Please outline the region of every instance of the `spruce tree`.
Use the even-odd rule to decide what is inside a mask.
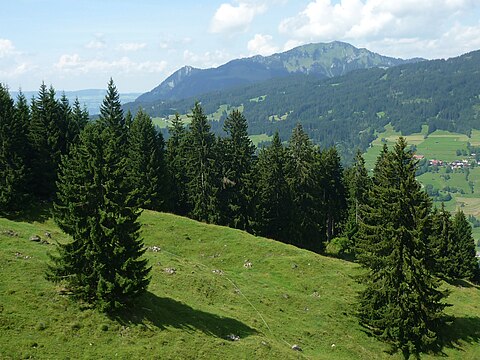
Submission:
[[[55,220],[61,229],[72,237],[72,242],[59,245],[59,257],[53,257],[53,263],[49,270],[49,278],[55,281],[64,279],[77,296],[94,304],[103,311],[114,311],[122,308],[134,298],[144,292],[149,282],[147,260],[141,258],[144,252],[143,243],[139,237],[140,226],[138,219],[140,213],[138,209],[134,192],[128,176],[127,161],[127,133],[117,91],[111,79],[108,85],[108,91],[101,108],[100,119],[94,124],[89,124],[81,134],[79,142],[73,146],[68,156],[63,157],[59,175],[57,199],[54,205]]]
[[[321,208],[320,188],[321,184],[318,180],[316,164],[316,152],[308,136],[303,129],[301,124],[297,124],[292,133],[287,151],[288,158],[287,163],[287,174],[293,208],[292,209],[292,237],[293,243],[299,246],[320,251],[324,248],[321,233],[323,227],[323,214],[320,212]]]
[[[355,156],[353,165],[345,171],[345,177],[344,175],[347,191],[347,198],[348,214],[343,234],[349,239],[348,251],[354,252],[356,247],[355,242],[356,235],[358,231],[358,225],[360,221],[360,207],[367,202],[368,191],[371,186],[371,180],[365,167],[365,162],[362,154],[360,150],[358,150]]]
[[[164,209],[167,188],[165,183],[167,178],[164,160],[164,143],[162,135],[157,133],[149,115],[139,109],[130,127],[128,141],[130,180],[137,191],[138,206],[143,208],[160,211]]]
[[[361,207],[357,249],[357,259],[367,271],[363,279],[366,288],[360,294],[358,314],[361,323],[371,330],[373,334],[390,343],[394,350],[401,350],[405,358],[425,350],[438,341],[438,335],[444,319],[443,309],[446,305],[441,302],[446,295],[438,290],[438,284],[427,261],[431,258],[428,241],[431,204],[430,200],[415,178],[416,164],[412,153],[406,150],[407,146],[404,139],[400,138],[392,152],[381,152],[375,171],[374,185],[370,191],[367,204]]]
[[[440,209],[434,209],[431,214],[430,235],[429,244],[431,251],[430,267],[433,269],[436,275],[442,278],[449,278],[454,272],[454,267],[452,259],[453,255],[456,250],[454,247],[455,242],[453,230],[452,216],[445,208],[443,202]]]
[[[86,108],[87,107],[81,108],[79,100],[76,98],[73,104],[71,115],[71,119],[68,125],[68,137],[70,146],[78,141],[80,133],[84,129],[87,124],[89,120],[89,114]]]
[[[35,196],[44,200],[52,199],[56,189],[55,183],[57,178],[57,171],[61,155],[65,153],[66,149],[65,134],[67,126],[62,115],[58,101],[55,98],[55,91],[53,88],[47,89],[46,85],[43,83],[40,88],[37,98],[33,99],[31,105],[31,120],[29,128],[29,139],[32,149],[32,156],[31,160],[32,170],[32,190]]]
[[[210,223],[217,223],[219,219],[217,196],[219,185],[219,178],[217,165],[215,155],[215,138],[208,123],[207,118],[198,102],[197,102],[192,110],[190,129],[187,135],[186,143],[187,173],[189,180],[187,189],[188,193],[188,198],[191,204],[190,216],[195,219]]]
[[[169,128],[169,137],[167,141],[166,152],[166,163],[169,177],[170,195],[170,208],[175,214],[182,215],[186,215],[190,212],[188,203],[187,186],[188,181],[187,172],[187,157],[186,136],[187,132],[177,112]]]
[[[458,278],[464,278],[475,281],[480,281],[479,275],[480,275],[478,262],[475,256],[475,243],[472,234],[472,229],[462,210],[458,210],[455,215],[453,220],[452,227],[454,243],[452,247],[453,248],[451,253],[453,266],[452,267],[452,276]]]
[[[290,235],[292,231],[291,212],[292,205],[290,192],[286,176],[286,165],[287,157],[286,150],[281,142],[278,132],[276,132],[269,147],[261,150],[258,159],[255,170],[255,177],[257,186],[255,197],[256,201],[255,212],[256,223],[255,229],[258,234],[284,242],[289,243],[294,242]]]
[[[250,179],[255,148],[248,136],[248,126],[247,121],[239,110],[233,110],[226,119],[223,128],[227,136],[221,143],[219,151],[223,154],[222,169],[223,178],[220,193],[220,203],[222,207],[221,215],[223,219],[220,222],[226,225],[244,230],[248,228],[248,220],[251,214],[249,189],[251,188]]]
[[[22,118],[18,117],[13,101],[6,87],[0,84],[0,213],[5,213],[11,211],[22,209],[26,199],[28,170],[27,165],[27,154],[25,147],[27,143],[26,128]]]
[[[322,152],[321,167],[321,171],[323,175],[322,193],[322,198],[325,210],[326,241],[329,241],[340,233],[342,224],[346,216],[347,209],[346,198],[346,194],[343,177],[343,168],[341,164],[341,160],[337,150],[334,146]]]

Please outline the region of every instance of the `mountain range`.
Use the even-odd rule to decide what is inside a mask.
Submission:
[[[376,67],[382,67],[386,68],[407,63],[417,62],[423,60],[418,58],[407,60],[383,56],[365,49],[359,49],[349,44],[337,41],[329,43],[319,43],[300,46],[285,52],[265,57],[258,55],[247,58],[233,60],[216,68],[200,69],[189,66],[185,66],[175,72],[152,90],[136,98],[136,103],[146,103],[150,102],[179,100],[214,91],[219,91],[241,86],[253,84],[275,78],[283,77],[294,74],[305,74],[312,75],[320,79],[340,76],[354,70]]]

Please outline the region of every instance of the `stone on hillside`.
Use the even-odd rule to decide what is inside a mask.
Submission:
[[[226,337],[229,340],[233,341],[237,341],[241,339],[240,338],[238,335],[230,334]]]
[[[40,236],[36,235],[34,235],[30,237],[30,241],[39,242],[42,240]]]
[[[295,344],[291,346],[292,350],[298,351],[302,351],[302,349],[296,344]]]

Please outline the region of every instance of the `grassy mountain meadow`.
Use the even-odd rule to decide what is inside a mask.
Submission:
[[[114,319],[71,299],[62,286],[53,285],[44,278],[49,253],[54,249],[53,243],[66,241],[66,237],[54,224],[47,209],[26,218],[11,220],[0,218],[0,265],[2,273],[0,284],[0,359],[104,358],[135,359],[248,359],[257,358],[306,359],[401,359],[401,354],[389,355],[386,345],[369,336],[354,317],[356,293],[361,287],[354,279],[361,271],[357,264],[335,258],[323,256],[271,240],[254,236],[238,230],[201,223],[171,214],[144,211],[141,217],[143,237],[151,270],[152,279],[147,293],[141,297],[132,309]],[[480,288],[465,282],[444,286],[452,291],[447,301],[453,305],[446,312],[455,318],[444,334],[445,347],[436,354],[421,355],[424,360],[438,356],[464,360],[480,358]],[[28,240],[37,234],[49,244]],[[296,343],[303,351],[291,350]]]

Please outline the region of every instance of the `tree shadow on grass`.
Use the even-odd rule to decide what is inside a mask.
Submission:
[[[1,215],[12,221],[33,223],[34,221],[42,223],[46,221],[52,217],[52,203],[44,201],[44,202],[31,203],[27,204],[23,210],[9,212]]]
[[[225,317],[195,309],[185,304],[170,298],[161,298],[150,292],[148,292],[137,300],[133,308],[120,315],[117,315],[113,318],[123,325],[134,324],[151,324],[160,329],[164,329],[168,327],[172,327],[189,331],[199,330],[208,335],[220,338],[226,338],[228,335],[233,334],[243,338],[258,332],[256,330],[237,320],[231,318]]]
[[[476,284],[463,279],[450,279],[452,280],[447,279],[446,282],[451,285],[456,287],[473,288],[480,289],[480,286]]]
[[[445,327],[441,334],[441,339],[439,344],[441,347],[435,352],[439,355],[447,356],[443,351],[444,348],[452,348],[460,351],[464,351],[462,347],[465,343],[470,344],[479,344],[480,340],[480,317],[476,316],[465,316],[461,317],[453,317],[453,321]]]

